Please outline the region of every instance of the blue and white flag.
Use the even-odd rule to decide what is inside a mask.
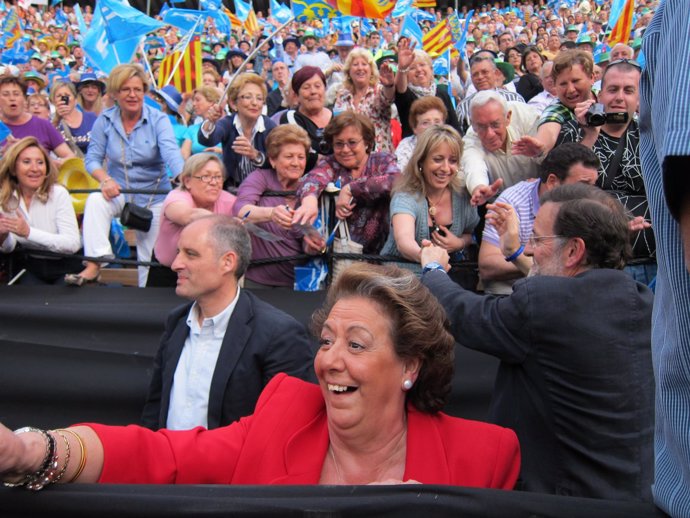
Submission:
[[[203,23],[196,24],[201,16],[203,21],[212,12],[177,8],[173,8],[168,10],[163,18],[163,23],[175,26],[184,32],[187,32],[197,26],[196,32],[200,35],[203,30]]]
[[[422,21],[427,21],[436,22],[436,16],[421,9],[415,8],[408,14],[407,18],[413,18],[418,24]]]
[[[466,53],[465,49],[467,40],[468,28],[470,22],[474,13],[474,9],[468,13],[466,17],[461,35],[459,39],[455,45],[456,49],[459,51],[461,58],[464,58]]]
[[[200,10],[214,11],[218,11],[222,8],[222,4],[221,0],[199,0],[199,6]]]
[[[450,54],[450,48],[449,48],[437,58],[432,62],[433,68],[433,74],[436,76],[442,76],[446,77],[449,76],[451,59]]]
[[[400,31],[400,35],[404,36],[417,43],[417,48],[422,48],[423,42],[423,34],[417,22],[413,20],[411,16],[406,16]]]
[[[66,14],[64,12],[62,8],[58,8],[55,12],[55,16],[54,17],[56,24],[60,25],[64,25],[68,23],[68,18]]]
[[[82,39],[82,47],[90,62],[93,66],[107,74],[110,74],[113,68],[119,64],[131,62],[139,44],[143,40],[143,36],[112,42],[108,39],[105,22],[101,13],[101,9],[97,7],[94,11],[92,22],[90,27]]]
[[[216,27],[221,33],[226,34],[230,34],[232,31],[232,29],[230,21],[226,14],[221,10],[215,11],[212,10],[207,12],[208,16],[213,19]]]
[[[242,0],[234,0],[235,9],[235,13],[238,18],[244,23],[247,19],[249,15],[249,13],[252,8],[251,4]]]
[[[413,0],[398,0],[391,14],[392,17],[402,17],[406,15],[411,11],[413,4]]]
[[[112,42],[137,38],[166,26],[163,22],[147,16],[136,8],[130,6],[126,3],[119,0],[98,0],[97,5],[103,18],[105,28],[109,41]]]
[[[292,16],[292,12],[290,8],[286,6],[281,4],[276,0],[270,0],[271,16],[276,20],[281,23],[286,23]]]
[[[340,16],[332,18],[332,23],[334,28],[337,32],[351,35],[352,31],[352,21],[356,19],[355,17],[347,15],[349,16]]]
[[[82,14],[79,4],[74,4],[73,8],[81,36],[82,40],[88,29]]]
[[[13,45],[13,47],[3,52],[0,58],[0,62],[4,64],[24,64],[29,62],[32,51],[27,49],[23,41],[21,39]]]

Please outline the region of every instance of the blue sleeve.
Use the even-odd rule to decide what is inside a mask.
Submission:
[[[166,165],[174,177],[178,175],[183,171],[184,163],[174,132],[173,128],[167,116],[162,116],[156,122],[156,131],[159,150],[162,158]]]
[[[198,135],[198,141],[201,145],[209,147],[215,146],[219,143],[226,145],[232,143],[226,142],[228,138],[232,127],[231,118],[227,116],[218,120],[212,133],[206,138],[203,133],[201,127],[203,124],[199,126]]]
[[[108,123],[105,117],[101,115],[96,120],[93,126],[90,140],[86,156],[85,157],[85,165],[87,170],[90,174],[97,169],[103,169],[106,152],[107,139],[106,130]]]

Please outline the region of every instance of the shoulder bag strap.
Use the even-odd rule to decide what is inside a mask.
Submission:
[[[614,178],[616,177],[619,171],[623,153],[626,145],[629,125],[628,126],[623,134],[620,138],[614,155],[608,166],[602,187],[605,190],[611,190],[612,188]]]

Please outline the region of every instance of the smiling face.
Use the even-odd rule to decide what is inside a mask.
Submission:
[[[607,71],[602,85],[602,89],[599,95],[599,101],[604,104],[606,112],[627,112],[631,119],[639,106],[639,91],[640,73],[637,69],[625,70],[618,66],[614,66]]]
[[[277,174],[278,178],[282,185],[287,186],[294,186],[299,179],[303,174],[306,167],[307,155],[307,151],[304,146],[297,144],[285,144],[280,149],[278,156],[274,159],[270,159],[270,163]]]
[[[300,107],[300,111],[307,113],[318,113],[323,109],[325,100],[325,86],[319,75],[314,75],[300,86],[298,93],[298,102]]]
[[[84,100],[90,103],[96,102],[100,95],[101,91],[97,83],[95,82],[88,82],[79,89],[79,92]]]
[[[353,170],[359,169],[365,163],[367,156],[366,144],[360,131],[354,126],[348,126],[333,138],[333,143],[334,157],[339,164],[348,169]]]
[[[438,126],[444,124],[445,120],[444,116],[440,111],[435,109],[432,109],[418,116],[417,120],[417,124],[413,130],[413,133],[418,136],[426,129],[432,126]]]
[[[340,431],[356,429],[375,429],[402,417],[404,413],[405,396],[402,387],[406,372],[405,365],[395,352],[391,334],[392,321],[380,306],[368,299],[360,297],[343,298],[334,305],[321,331],[320,346],[315,358],[314,367],[325,401],[330,429]]]
[[[503,148],[507,141],[507,129],[510,122],[510,111],[508,114],[504,113],[503,108],[497,101],[491,101],[480,107],[475,107],[472,111],[472,127],[479,137],[484,149],[489,152],[493,152]]]
[[[436,191],[445,189],[455,177],[457,175],[460,158],[456,149],[453,149],[447,142],[442,142],[428,153],[422,164],[422,173],[424,181],[428,191]]]
[[[498,75],[502,75],[498,69],[491,63],[487,60],[478,60],[471,67],[471,76],[472,82],[478,91],[488,90],[493,88],[496,86],[498,79]]]
[[[43,184],[46,178],[48,165],[45,157],[41,150],[36,146],[32,146],[26,148],[19,154],[15,163],[15,173],[20,189],[24,192],[36,192]]]
[[[409,68],[409,71],[407,76],[410,83],[415,86],[428,87],[430,86],[433,79],[433,70],[426,61],[420,59],[416,59]]]
[[[571,67],[562,71],[556,79],[555,84],[559,99],[563,104],[569,108],[574,109],[577,104],[591,98],[592,77],[586,73],[581,65],[576,64]]]
[[[371,66],[367,60],[361,56],[353,60],[349,71],[350,77],[354,85],[361,88],[366,87],[369,85],[372,73]]]
[[[247,83],[240,91],[235,102],[231,104],[232,108],[234,109],[242,116],[255,121],[260,116],[265,100],[264,94],[262,90],[258,85],[251,83]]]
[[[220,164],[214,160],[209,160],[204,166],[190,176],[184,177],[184,185],[191,195],[195,203],[196,207],[212,210],[222,191],[224,178]],[[203,181],[202,178],[210,179],[208,183]]]

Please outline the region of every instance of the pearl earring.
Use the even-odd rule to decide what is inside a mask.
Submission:
[[[409,379],[405,379],[403,382],[402,386],[404,391],[409,391],[413,386],[413,381]]]

